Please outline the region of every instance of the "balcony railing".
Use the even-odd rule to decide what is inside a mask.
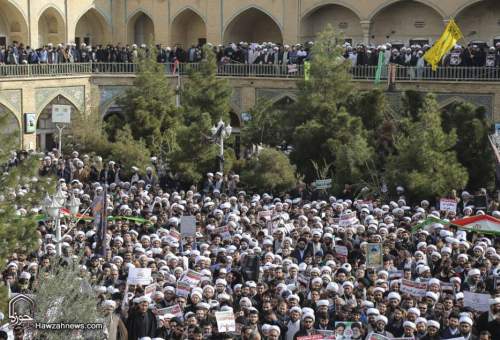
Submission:
[[[0,65],[0,78],[15,78],[65,76],[84,74],[133,74],[137,72],[139,65],[131,63],[66,63],[62,64],[34,64],[12,65]],[[394,67],[393,80],[398,81],[478,81],[496,82],[500,81],[500,68],[482,67],[441,67],[435,72],[429,67],[404,67],[399,65]],[[225,77],[255,77],[278,78],[304,78],[304,65],[273,65],[265,64],[261,65],[233,64],[220,64],[218,68],[218,76]],[[196,69],[201,65],[196,63],[182,64],[167,63],[162,65],[166,74],[174,76],[183,76],[188,75],[190,69]],[[354,80],[374,81],[376,74],[376,66],[365,65],[349,68]],[[380,79],[386,81],[390,72],[388,67],[383,67]]]

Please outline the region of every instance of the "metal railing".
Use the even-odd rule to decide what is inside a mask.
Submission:
[[[395,80],[398,81],[457,81],[500,81],[500,68],[490,67],[440,67],[434,72],[431,67],[408,67],[397,65],[395,69]],[[374,80],[376,75],[377,66],[364,65],[362,66],[353,66],[350,70],[354,80]],[[389,73],[388,67],[382,67],[381,79],[386,81]]]
[[[59,76],[82,74],[87,74],[92,72],[92,63],[66,63],[64,64],[32,64],[10,65],[0,65],[0,78],[15,78],[36,77]]]
[[[63,63],[61,64],[33,64],[11,65],[0,65],[0,78],[15,78],[38,77],[65,76],[83,74],[135,74],[138,70],[138,65],[133,63]],[[434,71],[429,67],[406,67],[398,65],[395,68],[394,81],[487,81],[496,82],[500,81],[500,68],[484,67],[441,67]],[[219,64],[217,72],[220,77],[258,77],[281,78],[304,78],[304,65],[285,65],[263,64],[254,65],[242,64]],[[166,74],[175,76],[179,75],[184,76],[188,75],[191,70],[199,68],[200,64],[196,63],[186,63],[180,64],[169,63],[161,65]],[[350,72],[354,80],[361,80],[374,81],[376,74],[377,66],[363,65],[350,68]],[[388,67],[384,66],[381,73],[381,80],[386,80],[389,74]]]

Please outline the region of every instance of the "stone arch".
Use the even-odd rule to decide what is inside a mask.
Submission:
[[[13,134],[11,135],[17,134],[19,143],[21,142],[22,130],[22,124],[20,120],[19,121],[19,116],[14,113],[15,111],[9,105],[4,103],[0,103],[0,117],[7,116],[0,126],[0,134],[4,135],[9,134]]]
[[[458,103],[456,104],[464,103],[468,103],[476,107],[476,105],[468,101],[461,97],[457,96],[452,96],[454,97],[448,98],[446,99],[441,102],[438,103],[439,109],[443,109],[453,104]]]
[[[40,151],[47,151],[57,147],[58,129],[51,119],[52,109],[52,105],[57,104],[66,105],[70,105],[72,109],[71,115],[80,114],[80,112],[75,104],[65,96],[61,94],[57,94],[50,99],[43,105],[41,110],[37,116],[36,130],[37,146]],[[69,132],[66,128],[64,132]]]
[[[455,20],[461,29],[465,40],[468,42],[472,40],[483,40],[491,44],[495,38],[499,35],[500,27],[500,2],[493,0],[483,0],[469,3],[461,8],[456,12]]]
[[[346,39],[351,39],[354,41],[362,41],[363,37],[363,31],[360,23],[361,19],[358,11],[354,9],[350,5],[337,1],[324,1],[307,11],[303,16],[302,14],[300,29],[300,40],[305,41],[314,40],[318,33],[322,32],[328,24],[332,25],[336,32],[341,32]]]
[[[141,9],[138,9],[132,14],[128,17],[127,24],[127,32],[128,42],[131,44],[155,44],[155,28],[154,23],[151,16]]]
[[[187,49],[192,45],[200,45],[206,42],[207,32],[205,18],[195,9],[189,6],[188,6],[176,13],[171,25],[171,33],[170,42],[174,45],[179,45],[186,49]]]
[[[241,118],[240,116],[235,110],[231,109],[229,113],[229,115],[230,125],[234,128],[238,129],[241,128],[242,124],[241,123]]]
[[[109,43],[111,40],[110,23],[108,19],[100,10],[95,7],[91,7],[78,18],[75,28],[75,40],[79,40],[80,42],[92,45],[105,44]]]
[[[26,18],[23,12],[16,3],[10,0],[0,0],[0,38],[2,41],[1,45],[3,44],[3,40],[5,40],[5,44],[10,44],[15,41],[20,43],[29,44],[28,30],[28,26]]]
[[[431,42],[435,41],[441,35],[444,25],[443,20],[445,16],[442,10],[434,4],[428,1],[421,0],[411,1],[403,1],[391,0],[383,4],[373,11],[369,18],[372,24],[371,31],[371,41],[376,44],[381,44],[391,41],[400,41],[406,44],[415,37],[419,37],[427,39]]]
[[[272,99],[273,106],[274,105],[286,104],[289,105],[297,102],[297,98],[296,95],[288,93],[285,93],[285,94],[278,96]]]
[[[64,15],[58,8],[51,4],[48,4],[45,8],[41,10],[38,19],[39,46],[46,45],[50,43],[56,45],[60,43],[66,44],[66,33]]]
[[[224,34],[223,39],[224,43],[245,41],[248,42],[261,42],[268,41],[278,43],[282,43],[283,37],[281,26],[278,20],[265,10],[257,6],[252,5],[248,7],[244,8],[239,11],[228,20],[223,30]]]

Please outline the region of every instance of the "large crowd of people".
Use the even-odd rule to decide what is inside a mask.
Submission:
[[[2,277],[4,284],[8,282],[13,293],[29,293],[35,290],[44,273],[61,264],[78,264],[82,276],[87,278],[98,296],[96,303],[106,316],[105,339],[190,339],[297,340],[316,339],[361,340],[402,338],[420,340],[456,339],[475,340],[500,340],[500,238],[464,231],[449,225],[450,220],[471,216],[489,214],[499,219],[498,203],[492,198],[485,199],[486,207],[477,206],[474,195],[465,191],[449,195],[457,204],[456,212],[441,211],[438,198],[412,202],[402,186],[396,189],[393,197],[355,197],[350,187],[338,196],[318,195],[300,183],[293,192],[277,194],[244,192],[236,174],[208,173],[204,182],[184,189],[169,179],[158,159],[125,171],[118,164],[75,152],[64,157],[55,150],[46,154],[40,168],[40,176],[56,176],[62,191],[81,200],[80,213],[86,212],[96,198],[106,191],[108,215],[124,217],[108,221],[103,254],[99,253],[97,228],[92,221],[81,220],[76,224],[67,219],[62,227],[62,256],[57,258],[54,224],[49,220],[39,222],[40,248],[33,253],[14,253],[3,267]],[[138,268],[151,268],[151,285],[130,282],[130,273]],[[422,228],[415,227],[432,216],[438,219]],[[184,235],[185,228],[192,228],[190,234]],[[83,250],[83,259],[74,256]],[[18,207],[20,216],[28,212]],[[183,224],[194,219],[194,225]],[[0,331],[0,340],[7,336]]]
[[[19,64],[51,64],[89,62],[104,63],[132,63],[136,60],[140,51],[149,49],[145,44],[139,46],[135,44],[130,45],[116,44],[87,46],[86,44],[77,45],[73,43],[53,45],[49,44],[38,49],[32,48],[21,43],[14,42],[9,45],[0,47],[0,64],[14,65]],[[212,46],[217,57],[219,63],[260,64],[288,65],[295,64],[301,64],[310,57],[310,50],[313,42],[292,45],[280,44],[270,42],[254,43],[240,42],[223,45]],[[369,46],[361,44],[353,46],[349,43],[344,43],[344,57],[352,61],[352,66],[376,66],[378,62],[378,54],[385,53],[385,63],[392,63],[404,66],[423,67],[427,65],[422,55],[431,47],[427,44],[420,45],[414,44],[408,46],[396,45],[389,43],[377,46]],[[442,66],[487,67],[500,67],[500,42],[489,48],[486,44],[472,42],[467,46],[456,45],[442,61]],[[193,45],[189,47],[176,46],[170,47],[157,44],[156,48],[158,53],[157,60],[162,63],[192,63],[199,62],[202,58],[202,50],[200,46]]]

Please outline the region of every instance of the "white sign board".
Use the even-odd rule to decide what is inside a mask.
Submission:
[[[339,222],[339,226],[343,227],[347,227],[354,224],[357,220],[355,211],[352,211],[354,212],[343,214],[341,216]]]
[[[215,312],[218,330],[220,332],[235,332],[236,328],[235,317],[232,311],[225,311],[221,312]]]
[[[402,279],[402,282],[400,288],[400,292],[405,293],[407,293],[413,296],[421,297],[425,297],[427,290],[427,283],[410,281],[411,280]]]
[[[315,189],[320,190],[328,189],[331,188],[332,184],[332,179],[325,179],[321,180],[316,180],[314,183],[314,185]]]
[[[129,268],[128,278],[127,279],[127,283],[133,285],[148,285],[152,282],[151,273],[151,268]]]
[[[456,212],[457,206],[457,202],[455,201],[457,200],[444,198],[440,200],[440,211],[443,211]]]
[[[464,296],[464,306],[466,307],[470,307],[474,310],[479,311],[489,311],[489,302],[490,296],[489,294],[485,294],[473,293],[466,291],[463,292]]]
[[[181,216],[180,224],[180,228],[181,232],[182,235],[191,236],[195,235],[196,231],[196,220],[195,216]]]
[[[55,123],[61,123],[70,124],[71,122],[71,106],[69,105],[52,105],[52,122]]]

